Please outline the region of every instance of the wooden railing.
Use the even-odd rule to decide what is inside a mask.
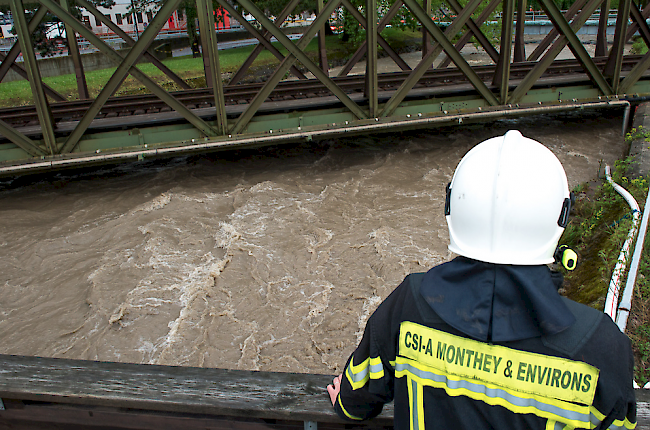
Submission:
[[[332,375],[264,372],[203,368],[181,367],[0,355],[0,428],[23,429],[173,429],[184,430],[203,429],[256,430],[269,429],[340,430],[367,429],[390,430],[393,424],[393,404],[387,404],[381,415],[369,421],[356,423],[343,421],[333,412],[325,386],[332,380]],[[637,429],[650,429],[650,390],[637,390],[638,420]]]
[[[339,429],[348,428],[387,428],[392,426],[392,404],[376,419],[356,425],[342,421],[334,413],[325,387],[333,377],[328,375],[263,372],[102,362],[18,356],[0,355],[0,396],[4,410],[0,410],[0,428],[68,428],[195,429],[226,428],[230,429],[269,428]]]

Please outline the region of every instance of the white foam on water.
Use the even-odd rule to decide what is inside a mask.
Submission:
[[[383,299],[379,296],[373,295],[363,302],[362,312],[359,316],[357,322],[358,329],[355,334],[356,336],[357,344],[361,341],[365,328],[367,322],[370,316],[375,310],[382,301]]]

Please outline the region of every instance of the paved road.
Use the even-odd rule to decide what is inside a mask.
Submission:
[[[249,38],[251,39],[246,39],[233,41],[221,42],[218,43],[218,49],[223,50],[230,49],[259,44],[258,40],[254,38]],[[177,49],[172,52],[173,57],[177,57],[184,56],[192,54],[190,46],[185,48]],[[295,40],[300,38],[303,34],[290,34],[286,36],[291,40]],[[272,37],[270,42],[275,42],[278,40],[274,37]]]

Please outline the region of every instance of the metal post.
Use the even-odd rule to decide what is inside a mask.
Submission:
[[[524,32],[525,19],[526,5],[526,0],[517,0],[517,16],[515,38],[514,59],[514,63],[526,61],[525,49]]]
[[[502,22],[501,46],[499,60],[495,72],[493,84],[500,87],[500,101],[502,105],[506,104],[508,100],[509,78],[511,58],[511,52],[514,6],[514,0],[504,0],[503,7]]]
[[[135,38],[136,42],[139,38],[139,29],[137,23],[136,9],[135,7],[134,0],[131,0],[132,14],[134,24],[135,36]]]
[[[67,24],[65,24],[66,37],[68,42],[69,49],[68,54],[72,59],[74,66],[79,99],[88,99],[90,98],[82,62],[76,37],[76,32]],[[61,7],[70,13],[70,5],[68,0],[61,0]]]
[[[608,51],[607,46],[607,27],[609,15],[610,5],[610,0],[603,0],[601,5],[599,21],[597,37],[596,44],[595,56],[606,56]]]
[[[199,30],[202,52],[202,56],[206,81],[206,85],[209,89],[213,87],[213,78],[212,80],[213,73],[211,69],[211,62],[209,57],[210,53],[210,43],[209,34],[215,31],[214,27],[210,28],[207,23],[207,17],[199,13],[197,13],[199,21]],[[197,0],[197,12],[199,9],[199,0]]]
[[[630,14],[631,0],[622,0],[619,4],[614,41],[611,51],[610,51],[607,63],[604,69],[604,75],[611,78],[611,84],[614,94],[618,94],[625,43],[626,42],[625,38],[627,31],[628,21]]]
[[[41,78],[31,40],[31,36],[26,19],[22,0],[10,0],[14,22],[24,61],[24,65],[28,75],[38,117],[42,132],[44,142],[50,154],[54,155],[57,151],[56,140],[54,134],[54,124],[49,104],[43,90]]]
[[[320,66],[323,71],[328,74],[329,70],[327,58],[326,48],[325,31],[326,26],[329,24],[329,20],[326,20],[324,26],[319,30],[318,37],[318,46],[319,54]],[[321,14],[323,10],[323,0],[318,0],[317,5],[317,14]]]
[[[217,125],[217,129],[221,135],[226,134],[228,129],[227,118],[225,108],[225,102],[218,54],[217,37],[216,33],[213,29],[215,28],[214,15],[214,8],[211,0],[197,0],[197,12],[203,28],[212,29],[206,33],[206,37],[207,45],[204,46],[204,53],[209,50],[209,56],[210,68],[214,73],[211,77],[213,88],[213,92],[215,103]]]
[[[422,31],[422,58],[425,58],[428,53],[432,50],[432,40],[431,36],[424,26],[421,31]],[[423,0],[423,8],[429,17],[431,15],[431,0]]]
[[[304,421],[304,430],[316,430],[318,429],[317,422],[313,421]],[[1,402],[1,398],[0,400]]]
[[[376,0],[366,0],[366,19],[367,23],[366,28],[367,53],[366,72],[366,93],[369,105],[369,117],[377,117],[378,113],[378,96],[377,43],[377,7]]]

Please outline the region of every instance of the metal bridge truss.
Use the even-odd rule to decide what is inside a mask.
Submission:
[[[0,145],[0,173],[10,174],[93,163],[115,162],[245,146],[254,146],[396,129],[440,126],[548,111],[621,105],[650,96],[650,53],[632,58],[624,56],[624,46],[638,33],[650,47],[650,29],[646,23],[650,10],[650,5],[641,10],[632,0],[620,0],[613,43],[608,47],[606,34],[609,0],[577,0],[567,12],[561,12],[552,0],[540,0],[545,12],[555,27],[526,59],[524,48],[525,0],[489,0],[479,12],[482,0],[469,0],[464,8],[457,0],[447,0],[447,7],[456,16],[443,32],[430,17],[430,0],[396,0],[379,22],[376,1],[368,0],[362,13],[347,0],[320,1],[319,13],[297,41],[290,40],[280,27],[300,1],[292,0],[273,22],[249,0],[216,0],[221,7],[238,20],[260,44],[225,86],[221,79],[217,37],[214,26],[211,0],[196,0],[206,78],[209,89],[209,102],[202,105],[184,103],[184,95],[196,91],[152,55],[150,44],[181,0],[167,0],[136,42],[85,0],[74,0],[119,35],[130,48],[125,54],[110,47],[70,13],[71,0],[37,0],[40,7],[28,23],[22,0],[0,0],[11,5],[19,40],[1,60],[0,79],[12,68],[29,80],[34,98],[38,125],[15,125],[0,111],[0,134],[6,139]],[[48,11],[64,22],[75,68],[80,101],[86,100],[82,113],[70,120],[52,114],[73,103],[42,82],[30,35]],[[329,76],[324,30],[336,9],[345,7],[366,31],[366,39],[336,78]],[[423,28],[422,60],[412,69],[380,34],[401,7],[407,7]],[[123,98],[112,97],[129,74],[143,84],[157,101],[168,107],[157,113],[113,118],[99,118],[108,105]],[[93,101],[89,97],[75,33],[116,63],[116,71]],[[244,103],[226,104],[228,93],[247,86],[239,83],[258,54],[266,48],[280,61],[278,66]],[[600,17],[595,55],[590,56],[576,34],[599,9]],[[142,59],[153,63],[184,91],[168,92],[135,66]],[[283,102],[269,96],[316,83],[326,92],[325,96]],[[472,38],[494,62],[493,66],[471,67],[459,52]],[[500,5],[503,19],[500,46],[493,46],[479,28]],[[553,69],[564,64],[555,58],[567,45],[575,57],[573,75],[554,75]],[[366,73],[359,90],[352,91],[346,86],[351,68],[364,57],[366,61]],[[402,69],[402,73],[382,74],[378,73],[378,45]],[[432,72],[454,70],[461,78],[453,85],[425,80]],[[314,62],[303,50],[315,36],[319,42],[319,58]],[[272,36],[288,51],[285,56],[270,43]],[[254,27],[242,17],[250,13],[259,25]],[[433,69],[434,60],[444,53],[447,57]],[[385,78],[392,78],[390,88],[381,84]],[[22,51],[23,67],[14,61]]]

